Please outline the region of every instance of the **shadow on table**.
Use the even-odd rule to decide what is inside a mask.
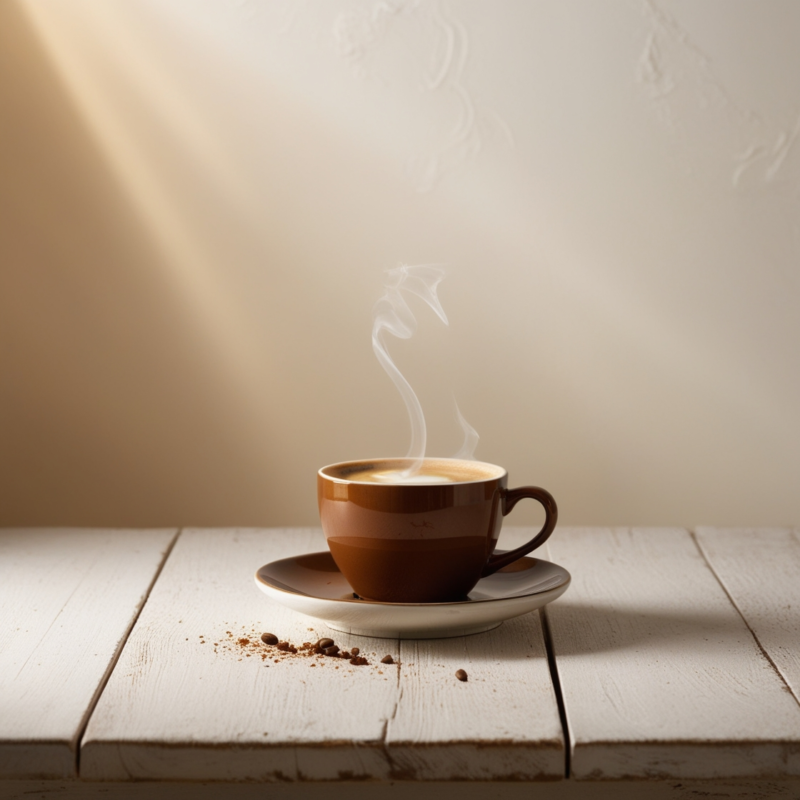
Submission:
[[[553,604],[544,609],[555,653],[558,657],[628,650],[664,650],[693,652],[714,650],[727,651],[744,639],[751,639],[753,634],[737,612],[727,609],[717,611],[702,608],[662,609],[651,607],[618,607],[601,603],[577,603],[565,600]],[[791,628],[797,629],[799,622],[787,626],[786,645],[790,646]]]

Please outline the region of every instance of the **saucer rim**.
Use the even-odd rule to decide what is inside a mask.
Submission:
[[[301,553],[275,560],[263,565],[257,569],[254,576],[256,583],[269,587],[269,589],[289,595],[326,602],[347,603],[359,606],[367,605],[406,608],[464,606],[501,602],[517,599],[528,598],[547,593],[563,587],[565,592],[570,585],[572,578],[571,573],[559,564],[551,561],[533,556],[524,556],[520,559],[524,558],[546,563],[558,568],[565,573],[565,579],[557,584],[546,589],[505,597],[438,602],[402,603],[370,600],[363,598],[348,598],[344,597],[332,598],[317,596],[276,586],[263,578],[260,574],[262,570],[275,564],[296,559],[301,556],[322,555],[331,555],[329,550],[306,553]],[[351,586],[337,565],[336,570],[349,586]]]

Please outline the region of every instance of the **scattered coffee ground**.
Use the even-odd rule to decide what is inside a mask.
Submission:
[[[219,640],[213,642],[214,653],[218,655],[230,653],[236,656],[239,662],[247,658],[261,659],[265,667],[275,666],[288,659],[308,658],[313,662],[308,666],[323,667],[332,659],[334,668],[339,669],[338,665],[344,662],[344,666],[371,666],[377,670],[379,657],[376,653],[369,654],[369,658],[362,655],[359,647],[342,650],[332,638],[326,637],[313,642],[305,642],[298,644],[279,639],[278,635],[271,633],[262,633],[253,628],[242,626],[241,633],[237,634],[229,630]],[[344,674],[348,675],[348,670],[344,669]],[[205,637],[201,635],[200,640],[204,641]],[[387,663],[398,663],[393,660]],[[382,671],[378,670],[379,674],[383,675]]]
[[[241,634],[236,634],[228,630],[213,645],[215,655],[230,653],[236,656],[238,661],[253,657],[261,659],[265,667],[277,666],[287,659],[307,658],[313,660],[309,667],[324,667],[331,658],[333,668],[339,670],[339,664],[344,661],[342,674],[346,676],[351,673],[345,666],[372,666],[380,676],[385,674],[378,666],[389,664],[399,664],[389,653],[378,662],[378,655],[374,652],[368,655],[376,661],[361,655],[360,647],[353,647],[348,650],[341,650],[332,638],[326,637],[314,642],[304,642],[299,645],[280,639],[277,635],[270,633],[260,633],[254,628],[241,627]],[[467,681],[466,673],[460,669],[456,675],[460,680]],[[200,635],[200,642],[205,644],[205,635]]]
[[[466,682],[468,679],[468,674],[462,669],[460,669],[455,672],[455,675],[459,681]]]

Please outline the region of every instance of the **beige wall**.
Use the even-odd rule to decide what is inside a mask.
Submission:
[[[417,336],[388,345],[423,401],[433,455],[449,455],[460,447],[452,397],[481,436],[477,457],[508,466],[512,483],[539,483],[554,492],[566,524],[800,524],[800,48],[800,5],[788,1],[562,2],[239,2],[172,0],[4,0],[0,13],[0,525],[315,525],[315,469],[334,460],[405,453],[409,430],[402,402],[370,351],[371,311],[389,266],[437,261],[449,268],[440,292],[450,327],[419,304]],[[535,512],[519,509],[513,520],[528,523]]]

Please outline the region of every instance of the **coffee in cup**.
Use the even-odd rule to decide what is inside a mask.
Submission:
[[[481,577],[488,576],[534,550],[550,536],[557,522],[557,504],[546,490],[536,487],[507,488],[507,472],[502,467],[482,462],[457,459],[425,458],[421,463],[409,458],[385,458],[336,463],[318,470],[318,500],[322,526],[333,559],[358,596],[370,600],[397,603],[445,602],[464,599]],[[533,498],[544,506],[546,518],[541,530],[529,542],[511,551],[494,553],[503,518],[521,498]]]

